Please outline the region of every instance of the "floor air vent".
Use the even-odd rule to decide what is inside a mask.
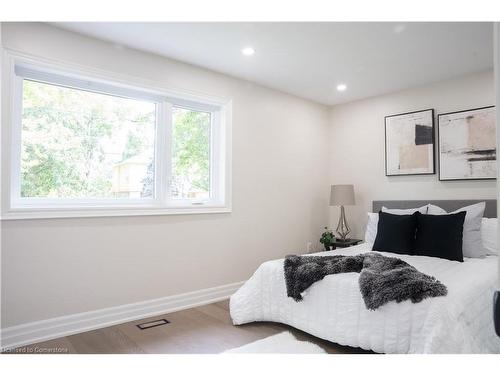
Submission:
[[[139,324],[137,326],[139,329],[143,330],[147,329],[152,328],[170,323],[168,320],[164,319],[159,319],[161,320],[156,320]]]

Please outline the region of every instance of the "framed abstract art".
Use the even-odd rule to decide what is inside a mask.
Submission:
[[[385,117],[385,164],[386,176],[409,175],[423,175],[435,173],[434,152],[434,110],[432,109],[418,111],[388,116]]]
[[[485,107],[449,113],[439,114],[438,120],[439,180],[443,181],[454,180],[496,179],[496,139],[495,106]]]

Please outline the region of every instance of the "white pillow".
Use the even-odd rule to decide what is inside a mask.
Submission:
[[[435,205],[431,204],[428,205],[428,210],[427,214],[436,215],[447,214],[447,211]]]
[[[463,227],[463,241],[462,248],[464,257],[475,258],[481,258],[488,254],[486,250],[483,246],[481,236],[481,227],[485,206],[485,202],[481,202],[479,203],[461,208],[449,213],[452,214],[465,211],[466,215]],[[435,205],[429,204],[428,214],[437,215],[448,214],[445,210]]]
[[[481,229],[482,243],[487,255],[498,255],[498,218],[483,218],[482,221]]]
[[[402,209],[390,209],[383,206],[381,211],[384,212],[397,215],[410,215],[418,211],[423,214],[426,214],[428,210],[428,205],[426,205],[418,208]]]
[[[378,223],[379,217],[378,213],[373,213],[369,212],[368,215],[368,220],[365,233],[365,242],[371,244],[373,244],[375,240],[377,233]]]

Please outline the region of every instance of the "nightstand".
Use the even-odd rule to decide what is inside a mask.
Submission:
[[[334,250],[338,247],[339,248],[343,248],[353,246],[358,244],[363,241],[360,239],[347,239],[344,241],[341,240],[337,238],[335,238],[335,240],[331,243],[331,247],[333,251]]]

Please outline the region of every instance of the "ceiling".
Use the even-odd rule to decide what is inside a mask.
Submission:
[[[59,27],[140,50],[154,53],[247,80],[321,103],[331,105],[396,91],[492,68],[493,64],[493,27],[492,23],[317,23],[96,23],[65,23],[52,23]],[[242,56],[241,49],[250,45],[256,50],[253,56]],[[348,86],[344,92],[337,92],[336,86],[342,83]]]

